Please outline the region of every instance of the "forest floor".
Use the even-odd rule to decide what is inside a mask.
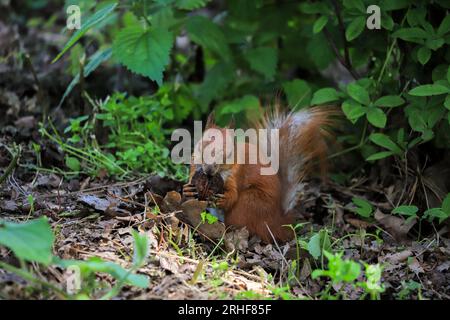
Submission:
[[[178,213],[186,210],[177,201],[183,182],[152,176],[138,176],[116,181],[105,176],[92,178],[86,176],[68,177],[63,174],[64,156],[61,150],[39,134],[39,124],[44,110],[54,117],[56,123],[64,123],[77,112],[77,95],[63,108],[55,108],[70,78],[63,70],[63,63],[49,64],[56,51],[57,33],[37,33],[31,28],[21,38],[16,28],[2,25],[0,29],[1,56],[6,56],[24,47],[32,60],[24,57],[21,63],[0,63],[0,177],[13,159],[4,146],[12,149],[14,143],[22,145],[21,158],[0,188],[0,219],[18,222],[45,215],[49,220],[56,237],[53,253],[61,258],[83,260],[96,256],[127,268],[131,265],[133,244],[132,229],[142,231],[149,237],[150,253],[148,261],[138,272],[150,277],[150,285],[146,290],[127,285],[118,295],[118,299],[168,299],[265,298],[283,299],[320,297],[324,291],[339,292],[341,298],[358,299],[363,289],[341,284],[330,284],[326,278],[312,279],[312,271],[327,266],[321,254],[315,257],[315,247],[326,247],[335,252],[343,251],[344,258],[384,266],[381,281],[386,290],[380,296],[384,299],[450,299],[450,244],[448,224],[437,226],[413,220],[406,221],[400,216],[390,213],[404,183],[400,176],[390,183],[374,182],[371,176],[360,175],[344,186],[329,182],[321,185],[313,181],[307,184],[302,202],[303,223],[297,229],[298,239],[285,244],[265,244],[241,230],[233,230],[220,239],[211,239],[201,234],[201,230],[181,221]],[[54,292],[35,287],[16,274],[0,269],[0,294],[2,298],[21,299],[58,298]],[[43,267],[33,263],[30,268],[41,278],[64,288],[65,272],[57,266]],[[351,204],[353,197],[363,197],[370,200],[375,209],[371,219],[363,219]],[[98,79],[108,79],[110,75],[94,73],[92,87],[99,86],[96,91],[100,96],[114,86]],[[6,247],[0,247],[0,260],[15,266],[18,262]],[[100,291],[115,281],[110,276],[98,275]],[[32,144],[41,146],[39,156]]]

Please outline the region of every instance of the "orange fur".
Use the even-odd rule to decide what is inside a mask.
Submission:
[[[279,123],[280,148],[279,153],[280,169],[276,175],[261,175],[260,170],[262,166],[259,162],[255,164],[213,164],[215,173],[225,173],[224,196],[217,204],[225,211],[225,224],[241,227],[245,226],[251,234],[258,235],[264,242],[272,242],[273,238],[282,241],[291,240],[295,233],[286,225],[294,223],[294,215],[287,208],[285,199],[297,201],[296,187],[306,176],[311,174],[318,166],[322,174],[325,174],[325,162],[328,148],[324,138],[328,135],[323,127],[332,124],[330,118],[336,111],[332,109],[312,108],[302,113],[283,114],[278,107],[253,126],[256,128],[273,128],[275,123]],[[252,146],[245,142],[246,160]],[[207,128],[213,127],[222,130],[214,125],[210,116]],[[292,173],[292,164],[300,164],[297,170]],[[196,169],[194,164],[191,168],[191,178]],[[301,124],[295,122],[304,119],[308,120]]]

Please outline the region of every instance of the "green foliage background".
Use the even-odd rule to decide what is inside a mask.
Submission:
[[[444,0],[430,1],[394,0],[390,1],[336,0],[310,2],[253,0],[246,1],[168,0],[87,1],[66,1],[66,6],[73,4],[81,5],[83,18],[82,28],[74,33],[56,60],[70,50],[75,56],[72,65],[73,70],[84,52],[83,45],[97,43],[99,50],[87,58],[83,76],[105,63],[120,64],[131,71],[149,78],[157,84],[155,94],[150,98],[158,101],[172,111],[174,116],[165,119],[161,126],[176,127],[193,118],[198,119],[215,108],[219,122],[225,123],[234,114],[239,124],[256,115],[261,104],[273,103],[275,95],[281,97],[291,109],[299,109],[314,105],[339,105],[347,119],[337,140],[347,151],[357,151],[365,160],[373,161],[392,156],[403,158],[410,149],[427,143],[438,149],[448,149],[450,142],[450,52],[447,47],[450,42],[450,3]],[[366,22],[373,12],[366,9],[373,4],[380,6],[381,28],[372,30],[366,27]],[[81,77],[78,73],[65,95],[66,97]]]

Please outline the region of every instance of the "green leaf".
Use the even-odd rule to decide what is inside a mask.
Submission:
[[[446,107],[449,111],[450,110],[450,94],[446,96],[444,103],[445,109]]]
[[[307,249],[310,254],[315,258],[313,259],[318,259],[321,255],[322,249],[321,251],[320,238],[320,233],[315,233],[310,239],[307,245]]]
[[[361,216],[366,218],[370,217],[371,214],[373,210],[372,205],[367,201],[363,199],[354,197],[353,196],[352,201],[356,206],[358,208],[354,209],[354,211]]]
[[[203,82],[199,87],[198,94],[199,99],[202,104],[203,111],[205,112],[210,102],[214,99],[220,99],[228,86],[232,82],[234,75],[234,67],[229,64],[225,62],[217,62],[206,74],[206,76]]]
[[[327,231],[323,229],[322,229],[311,237],[307,244],[306,248],[311,255],[312,256],[316,259],[317,259],[322,255],[322,251],[325,250],[329,250],[330,246],[331,246],[330,239],[330,238]]]
[[[78,159],[74,157],[72,157],[66,156],[65,163],[68,168],[75,172],[79,172],[81,168],[81,165]]]
[[[393,209],[392,212],[394,214],[399,214],[407,216],[416,216],[417,212],[418,212],[418,208],[415,206],[402,205]]]
[[[326,16],[321,16],[320,18],[316,20],[313,26],[313,33],[316,34],[322,31],[325,26],[327,25],[328,21],[328,17]]]
[[[434,51],[435,51],[444,45],[445,41],[444,39],[440,38],[436,39],[427,39],[425,43],[426,46]]]
[[[416,87],[409,91],[409,94],[415,96],[431,96],[449,93],[450,91],[447,87],[439,84],[424,84],[426,85],[421,85]]]
[[[347,118],[353,123],[354,123],[361,117],[366,113],[366,108],[360,105],[360,104],[353,100],[346,100],[342,105],[342,109]]]
[[[347,28],[345,34],[346,39],[347,41],[351,41],[359,36],[363,31],[365,27],[366,23],[366,19],[363,15],[358,17],[354,18]]]
[[[443,201],[442,206],[442,210],[448,215],[450,215],[450,194],[449,192]]]
[[[420,47],[418,51],[417,52],[417,57],[419,61],[422,65],[425,65],[429,60],[431,56],[431,50],[426,47]]]
[[[401,105],[404,103],[404,99],[399,96],[393,95],[388,95],[390,96],[386,96],[382,97],[375,101],[374,105],[376,106],[383,107],[396,107]]]
[[[365,159],[367,160],[365,161],[373,161],[381,159],[394,155],[394,153],[390,151],[383,151],[381,152],[380,152],[373,154]]]
[[[339,99],[339,95],[337,91],[333,88],[322,88],[315,92],[312,99],[311,103],[312,105],[316,105],[325,103],[335,101]]]
[[[447,80],[450,84],[450,67],[449,65],[447,72]]]
[[[108,48],[104,50],[99,50],[89,58],[89,61],[85,67],[83,73],[85,78],[89,76],[91,72],[95,71],[100,64],[110,58],[112,53],[112,48]],[[62,104],[73,89],[75,85],[79,83],[80,78],[80,74],[77,74],[70,83],[66,89],[59,103],[60,107]]]
[[[149,253],[149,246],[148,237],[144,234],[140,235],[138,231],[132,230],[132,235],[134,239],[133,263],[133,266],[138,268],[142,266],[145,262],[145,260],[147,257]]]
[[[394,0],[396,1],[390,0],[381,0],[379,4],[380,8],[382,8],[382,10],[387,11],[397,10],[406,8],[411,5],[411,1],[409,0]]]
[[[439,223],[441,223],[445,220],[450,217],[450,213],[448,213],[444,212],[441,208],[432,208],[427,210],[426,210],[423,217],[429,220],[430,222],[435,219],[439,219]]]
[[[447,14],[441,23],[437,31],[437,33],[439,36],[443,36],[449,32],[450,30],[450,15]]]
[[[52,262],[52,249],[54,238],[51,228],[46,218],[43,217],[38,219],[22,223],[15,223],[3,221],[0,221],[0,244],[10,248],[18,258],[29,261],[33,261],[48,265]]]
[[[401,154],[402,152],[401,148],[394,142],[390,139],[390,137],[384,134],[380,133],[373,133],[369,137],[372,142],[393,152],[396,154]]]
[[[169,56],[173,43],[173,36],[169,31],[157,28],[145,29],[139,26],[131,26],[121,30],[116,37],[113,44],[113,53],[119,62],[126,66],[131,71],[146,76],[155,81],[161,86],[162,80],[164,68],[169,62]]]
[[[301,79],[295,79],[289,82],[286,82],[282,85],[287,98],[289,106],[293,109],[297,109],[305,107],[309,105],[311,100],[312,91],[308,83]]]
[[[368,93],[366,89],[359,85],[355,83],[350,83],[347,87],[347,91],[348,95],[358,102],[364,105],[369,105],[370,103],[370,98]]]
[[[127,284],[142,288],[147,288],[149,285],[149,279],[147,275],[134,274],[123,268],[119,265],[112,262],[106,261],[96,257],[93,257],[86,261],[72,260],[61,260],[57,263],[62,267],[66,268],[69,266],[78,266],[80,269],[82,274],[89,274],[98,272],[105,273],[109,274],[117,280],[124,280]]]
[[[380,108],[372,107],[368,109],[366,115],[369,122],[376,127],[380,128],[384,128],[386,126],[387,118],[384,112]]]
[[[409,8],[407,14],[407,20],[409,25],[413,27],[417,26],[422,24],[423,21],[425,21],[425,17],[427,12],[424,8]]]
[[[350,9],[356,9],[360,12],[365,14],[366,12],[366,8],[363,1],[361,0],[344,0],[343,3],[344,7]]]
[[[258,48],[251,49],[244,53],[244,57],[249,63],[251,68],[255,71],[260,73],[265,76],[265,79],[272,80],[276,72],[277,63],[278,59],[277,51],[275,48],[267,47],[260,47]]]
[[[217,24],[216,24],[209,19],[202,16],[197,15],[189,18],[186,24],[186,28],[190,38],[192,41],[213,52],[225,60],[231,60],[231,52],[228,45],[225,37],[222,31]]]
[[[229,102],[225,102],[222,106],[220,113],[221,114],[234,114],[251,109],[255,110],[259,108],[260,104],[258,98],[252,95],[247,95],[243,97]]]
[[[176,4],[177,8],[185,10],[189,10],[199,9],[205,6],[210,0],[177,0],[175,6]]]
[[[53,63],[60,59],[62,55],[74,45],[88,30],[100,22],[111,14],[114,10],[118,4],[116,3],[112,3],[107,5],[101,9],[85,20],[80,29],[75,32],[64,47],[63,49],[52,62]]]
[[[417,27],[412,27],[414,28],[402,28],[396,31],[391,36],[396,37],[406,41],[417,42],[417,40],[420,40],[428,38],[428,36],[427,32],[422,29]]]

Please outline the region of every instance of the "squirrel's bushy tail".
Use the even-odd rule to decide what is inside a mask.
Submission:
[[[303,188],[302,180],[317,169],[324,176],[326,169],[326,161],[328,150],[327,139],[330,135],[326,128],[332,125],[331,117],[337,114],[337,109],[325,107],[315,107],[295,112],[283,112],[277,104],[272,110],[268,111],[259,126],[268,129],[279,129],[279,169],[278,174],[280,178],[282,190],[282,205],[285,213],[289,212],[294,208],[297,203],[299,194]]]

